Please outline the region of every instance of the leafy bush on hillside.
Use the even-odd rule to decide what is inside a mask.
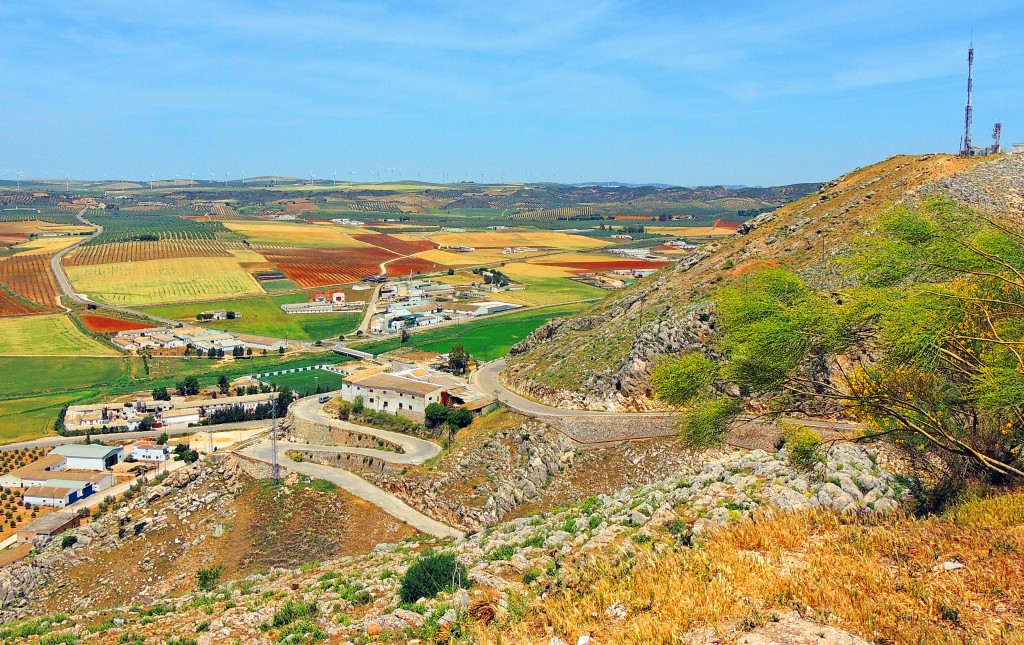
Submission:
[[[470,583],[466,569],[462,564],[457,561],[455,555],[451,553],[441,553],[428,552],[408,569],[402,579],[399,594],[402,601],[406,603],[412,603],[421,598],[432,598],[442,591],[452,591],[461,587],[468,588]]]

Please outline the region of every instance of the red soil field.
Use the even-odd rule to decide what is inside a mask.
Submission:
[[[420,252],[435,249],[437,245],[427,240],[419,241],[410,241],[402,240],[386,234],[356,234],[351,236],[359,241],[389,250],[401,255],[411,255]]]
[[[8,291],[35,304],[42,310],[55,310],[59,290],[50,269],[50,255],[15,255],[0,261],[0,281]],[[15,315],[28,312],[18,311],[24,304],[20,307],[11,307],[14,311],[2,315]],[[9,308],[0,306],[5,312]]]
[[[616,269],[659,269],[672,263],[665,261],[655,261],[651,262],[642,260],[609,260],[607,261],[583,262],[558,262],[540,263],[549,266],[555,266],[575,269],[579,269],[590,272],[597,271],[606,271]]]
[[[110,333],[128,330],[149,328],[153,326],[142,323],[133,322],[96,315],[87,314],[81,316],[81,320],[88,330],[95,333]]]
[[[329,249],[273,247],[262,246],[256,249],[290,279],[304,289],[310,289],[330,285],[358,282],[363,276],[380,274],[380,264],[397,256],[393,253],[376,247]]]
[[[28,304],[10,295],[4,291],[0,290],[0,317],[24,315],[43,313],[42,309],[33,304]]]
[[[423,273],[439,271],[448,268],[447,266],[419,258],[413,257],[405,257],[389,262],[386,266],[388,275],[397,277],[402,276],[407,276],[419,272]]]

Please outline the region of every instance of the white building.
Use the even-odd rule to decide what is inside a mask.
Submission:
[[[355,380],[352,376],[343,380],[342,399],[352,402],[356,397],[362,397],[365,406],[373,410],[396,413],[403,411],[422,413],[428,404],[441,401],[443,388],[439,385],[386,374],[376,374]]]
[[[55,448],[48,454],[59,455],[65,458],[65,467],[70,470],[77,469],[83,470],[104,471],[123,460],[123,448],[119,446],[109,446],[97,444],[67,444]]]
[[[166,461],[171,457],[167,444],[160,444],[150,441],[141,441],[133,447],[131,454],[135,459],[142,461],[154,461],[161,462]]]
[[[165,426],[176,426],[193,424],[200,422],[200,412],[198,408],[180,410],[174,409],[163,412],[159,418]]]
[[[65,507],[94,493],[91,484],[84,482],[55,480],[44,486],[33,486],[26,489],[23,494],[23,502],[27,505],[38,506]]]

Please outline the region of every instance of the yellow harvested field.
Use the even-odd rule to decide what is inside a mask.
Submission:
[[[537,247],[567,250],[577,250],[597,248],[608,246],[611,242],[572,234],[548,231],[489,231],[487,232],[442,233],[429,236],[431,240],[444,246],[466,246],[476,248]]]
[[[353,247],[364,247],[368,245],[351,238],[349,233],[366,232],[361,229],[322,223],[316,224],[284,222],[271,222],[227,221],[223,223],[231,230],[243,236],[252,244],[279,246],[344,248]]]
[[[431,250],[418,253],[416,257],[445,266],[471,266],[506,261],[511,257],[502,254],[500,250],[477,249],[476,251],[468,253],[457,253],[438,250]]]
[[[119,353],[112,347],[82,333],[66,314],[54,314],[52,315],[8,317],[0,318],[0,355],[66,355],[115,356]]]
[[[605,253],[573,253],[569,253],[553,254],[549,254],[545,256],[531,259],[526,261],[533,263],[568,262],[606,262],[618,260],[622,260],[623,256]],[[523,259],[521,255],[518,254],[511,256],[517,260]]]
[[[647,233],[673,236],[721,236],[733,234],[735,231],[731,229],[714,227],[662,227],[655,226],[646,228]]]
[[[84,238],[77,236],[70,236],[68,237],[46,238],[38,238],[29,242],[19,245],[13,248],[16,255],[46,255],[55,253]]]
[[[99,302],[118,305],[145,305],[221,299],[264,293],[257,281],[239,265],[240,257],[227,257],[178,258],[124,263],[65,267],[76,291],[87,294]],[[256,252],[236,252],[245,257],[261,257]]]

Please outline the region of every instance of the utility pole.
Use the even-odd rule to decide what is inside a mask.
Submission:
[[[967,100],[965,110],[965,129],[962,143],[961,156],[972,156],[972,131],[973,109],[972,101],[973,91],[973,63],[974,55],[973,42],[972,40],[968,54]]]
[[[272,470],[272,477],[276,486],[280,484],[280,466],[278,460],[277,429],[277,407],[276,396],[272,392],[271,396],[272,414],[272,447],[273,451]]]

